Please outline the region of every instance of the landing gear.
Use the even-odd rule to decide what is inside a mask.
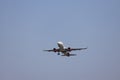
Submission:
[[[58,54],[59,55],[60,55],[59,51]]]

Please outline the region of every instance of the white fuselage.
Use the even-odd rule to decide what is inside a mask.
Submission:
[[[65,51],[64,46],[62,42],[59,42],[57,43],[60,50],[60,52],[64,52]]]

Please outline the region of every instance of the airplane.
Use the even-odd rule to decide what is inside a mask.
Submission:
[[[68,48],[64,47],[63,42],[59,41],[58,43],[57,41],[57,44],[59,48],[57,49],[58,48],[54,48],[50,50],[45,50],[43,51],[52,52],[58,52],[58,54],[59,56],[61,51],[62,55],[60,56],[68,56],[66,57],[72,56],[76,56],[76,54],[72,54],[69,52],[79,50],[84,50],[88,48],[76,48],[66,47]]]

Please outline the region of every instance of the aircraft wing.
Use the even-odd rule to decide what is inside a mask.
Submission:
[[[45,50],[43,51],[53,52],[55,50]]]
[[[84,50],[88,48],[69,48],[64,50],[69,51],[73,51],[80,50]]]
[[[70,49],[73,50],[83,50],[88,48],[72,48],[74,49]]]
[[[59,52],[61,50],[57,49],[53,48],[55,49],[48,50],[44,50],[44,51],[53,52]]]

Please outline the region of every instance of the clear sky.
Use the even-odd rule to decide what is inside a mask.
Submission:
[[[120,0],[0,0],[0,80],[120,80]],[[59,56],[55,53],[43,52],[44,49],[53,49],[54,47],[58,48],[56,43],[61,40],[67,47],[71,46],[72,47],[88,47],[88,49],[83,51],[79,51],[71,52],[77,54],[77,56],[71,57],[65,57]]]

